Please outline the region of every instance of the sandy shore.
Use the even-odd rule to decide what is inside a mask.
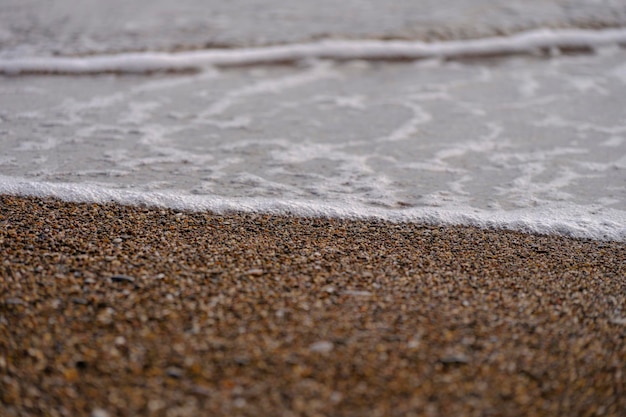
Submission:
[[[585,241],[461,227],[437,227],[379,222],[292,218],[247,214],[212,215],[114,205],[72,204],[49,200],[0,196],[0,416],[196,416],[200,415],[299,416],[335,415],[366,416],[452,415],[483,416],[545,415],[549,416],[626,415],[626,244]]]

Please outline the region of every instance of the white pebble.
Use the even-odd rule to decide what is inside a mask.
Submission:
[[[91,413],[91,417],[109,417],[109,413],[105,410],[100,408],[94,408]]]
[[[313,352],[320,353],[328,353],[333,350],[334,346],[332,342],[326,341],[318,341],[309,346],[309,350]]]

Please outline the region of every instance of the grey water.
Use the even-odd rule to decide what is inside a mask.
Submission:
[[[291,65],[265,65],[177,74],[64,76],[34,75],[0,77],[0,192],[35,193],[79,199],[111,198],[124,202],[140,201],[203,209],[227,208],[350,216],[487,225],[602,239],[626,240],[626,49],[615,45],[575,55],[556,50],[546,54],[451,60],[436,59],[394,62],[312,60]],[[200,1],[112,2],[66,1],[7,1],[0,6],[0,57],[88,55],[147,50],[172,51],[215,46],[239,47],[320,39],[461,39],[510,33],[525,29],[624,25],[626,6],[622,1],[389,1],[211,2]]]

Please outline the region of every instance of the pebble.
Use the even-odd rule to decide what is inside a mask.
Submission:
[[[111,281],[114,282],[134,282],[135,280],[135,278],[131,276],[119,274],[118,275],[114,275],[110,277]]]
[[[353,290],[347,290],[342,292],[343,295],[347,295],[361,297],[368,297],[372,295],[373,294],[369,291]]]
[[[465,364],[469,363],[469,358],[465,355],[460,354],[456,354],[456,355],[445,356],[439,359],[439,363],[440,362],[444,364]]]
[[[106,410],[99,408],[94,408],[91,413],[91,417],[110,417],[110,415]]]
[[[332,351],[334,347],[333,343],[328,341],[319,341],[314,343],[309,346],[309,350],[313,352],[320,353],[328,353]]]
[[[183,372],[180,368],[176,367],[168,367],[166,370],[166,375],[171,377],[174,378],[180,378],[183,376]]]

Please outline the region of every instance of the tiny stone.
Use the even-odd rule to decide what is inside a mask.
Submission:
[[[459,355],[454,355],[443,357],[438,361],[444,364],[465,364],[469,363],[469,358],[466,356],[461,354]]]
[[[326,341],[319,341],[309,346],[309,350],[313,352],[320,353],[328,353],[333,350],[334,346],[332,342]]]
[[[339,403],[343,399],[343,395],[339,392],[337,391],[333,391],[330,396],[329,398],[331,402],[332,403],[336,404]]]
[[[178,378],[177,379],[182,377],[183,373],[181,369],[176,367],[168,367],[165,372],[167,376],[174,378]]]
[[[610,320],[610,323],[620,325],[626,325],[626,317],[622,317],[620,318],[615,318]]]
[[[158,411],[164,408],[165,406],[165,402],[160,399],[150,399],[148,402],[148,409],[153,413]]]
[[[265,272],[261,269],[251,269],[246,272],[247,275],[251,275],[256,276],[261,275]]]
[[[248,364],[249,364],[250,360],[246,357],[237,357],[236,359],[235,357],[235,362],[237,365],[244,366]]]
[[[415,349],[419,347],[421,342],[419,338],[413,338],[407,343],[407,347],[410,349]]]
[[[205,396],[210,396],[212,392],[210,389],[202,386],[196,385],[194,385],[191,389],[191,391],[193,394]]]
[[[111,281],[114,282],[134,282],[135,280],[135,278],[130,276],[124,275],[114,275],[111,277]]]
[[[357,296],[370,296],[373,294],[372,293],[368,291],[352,290],[347,290],[342,292],[342,294],[346,295]]]
[[[8,305],[21,305],[25,304],[22,299],[18,298],[9,298],[5,300],[5,304]]]
[[[94,408],[91,413],[91,417],[109,417],[109,413],[106,411],[100,408]]]
[[[123,242],[123,239],[119,238],[116,238],[111,241],[114,243],[119,243]]]

